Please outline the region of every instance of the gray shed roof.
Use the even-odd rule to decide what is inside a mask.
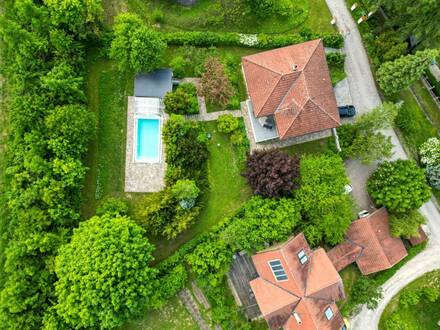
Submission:
[[[160,69],[147,74],[143,73],[138,74],[135,78],[134,89],[134,96],[139,97],[152,97],[163,98],[168,91],[169,93],[172,89],[172,69]]]

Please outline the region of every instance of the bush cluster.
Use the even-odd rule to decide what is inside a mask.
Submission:
[[[249,141],[247,137],[246,132],[243,121],[238,118],[232,116],[232,114],[225,114],[220,116],[217,120],[217,127],[219,132],[223,133],[228,134],[231,142],[238,150],[239,155],[241,160],[243,160],[249,152]]]
[[[185,83],[178,86],[175,91],[167,93],[164,98],[165,111],[169,114],[182,114],[180,115],[189,114],[196,114],[199,112],[196,87],[190,83]]]
[[[86,168],[83,163],[84,155],[90,140],[94,135],[96,121],[92,113],[88,112],[85,105],[84,74],[85,45],[99,25],[102,9],[100,2],[95,0],[88,2],[51,1],[39,2],[17,0],[5,6],[0,24],[2,72],[6,79],[6,88],[9,92],[5,101],[5,107],[9,116],[9,135],[7,148],[4,204],[6,216],[2,217],[2,238],[6,240],[2,246],[0,309],[0,323],[3,328],[20,329],[35,329],[43,327],[43,319],[52,305],[56,303],[54,292],[55,275],[53,261],[59,246],[68,240],[72,229],[79,222],[80,191],[83,185]]]
[[[420,160],[423,165],[426,166],[426,175],[429,183],[434,189],[440,190],[440,139],[436,138],[429,138],[426,142],[422,144],[419,150]]]
[[[382,163],[369,179],[367,185],[367,189],[376,204],[380,206],[385,206],[390,212],[402,214],[420,208],[431,196],[430,189],[426,181],[424,170],[418,167],[414,161],[410,160],[397,160],[392,162],[386,162]]]
[[[301,212],[303,220],[300,226],[311,245],[316,245],[322,242],[332,245],[336,245],[344,240],[344,236],[353,218],[351,197],[345,193],[345,187],[349,182],[345,172],[345,168],[342,159],[337,155],[306,155],[301,159],[300,166],[300,186],[295,195],[301,206]]]
[[[198,122],[186,120],[183,116],[172,114],[164,126],[163,133],[163,138],[165,145],[167,169],[166,176],[166,186],[163,191],[146,196],[136,211],[136,221],[153,235],[161,236],[172,239],[185,230],[197,219],[201,209],[199,192],[207,189],[207,163],[208,155],[206,134],[202,126]]]
[[[323,40],[325,47],[340,48],[343,46],[343,40],[342,36],[336,33],[313,33],[306,31],[296,34],[283,34],[276,35],[258,34],[258,43],[251,46],[244,42],[241,34],[233,32],[188,31],[180,31],[176,32],[164,33],[162,38],[170,45],[190,45],[200,47],[223,46],[233,46],[257,48],[267,49],[272,48],[276,48],[296,44],[315,39],[321,38]]]

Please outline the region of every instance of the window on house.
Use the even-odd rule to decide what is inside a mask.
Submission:
[[[325,315],[327,319],[327,320],[331,320],[333,318],[334,314],[331,308],[332,307],[327,307],[325,311]]]
[[[304,250],[300,250],[297,255],[301,264],[305,264],[307,262],[308,258]]]
[[[274,275],[277,281],[284,281],[288,279],[288,278],[284,269],[282,265],[280,260],[272,260],[268,262]]]

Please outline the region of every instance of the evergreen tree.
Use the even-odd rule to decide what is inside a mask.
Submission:
[[[388,95],[396,93],[412,84],[416,81],[419,80],[422,75],[439,54],[439,50],[433,49],[425,49],[427,50],[417,52],[415,55],[407,55],[390,62],[386,62],[381,65],[377,72],[377,76],[378,82],[382,90]]]

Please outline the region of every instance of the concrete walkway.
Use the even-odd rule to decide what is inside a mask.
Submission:
[[[344,51],[347,55],[345,65],[351,97],[355,106],[360,114],[367,112],[381,104],[381,102],[370,67],[368,58],[362,42],[361,36],[344,0],[325,0],[332,14],[336,19],[338,29],[344,37]],[[391,278],[383,286],[384,296],[375,310],[369,310],[364,306],[360,312],[350,320],[350,329],[369,330],[377,329],[381,314],[388,303],[394,295],[413,280],[434,269],[440,269],[440,214],[431,199],[420,208],[420,212],[427,218],[426,231],[430,239],[426,249],[406,264]],[[370,173],[376,168],[377,164],[365,166],[356,161],[349,161],[346,165],[354,190],[354,197],[361,207],[368,208],[371,204],[364,185]],[[383,130],[384,135],[390,136],[394,146],[392,159],[407,159],[405,152],[393,129]]]

